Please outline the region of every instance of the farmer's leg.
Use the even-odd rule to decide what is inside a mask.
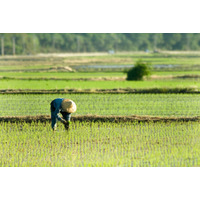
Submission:
[[[56,125],[57,120],[55,115],[53,114],[55,110],[55,107],[51,104],[50,103],[51,107],[50,110],[51,108],[51,125],[53,130],[56,130],[57,124]]]

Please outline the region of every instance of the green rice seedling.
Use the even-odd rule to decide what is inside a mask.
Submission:
[[[165,116],[182,116],[189,117],[200,116],[200,109],[197,109],[200,107],[199,94],[60,94],[62,95],[54,94],[45,94],[41,95],[33,94],[4,94],[0,96],[0,105],[1,109],[0,116],[21,116],[28,115],[32,116],[39,115],[50,115],[50,102],[54,99],[60,97],[69,98],[75,101],[77,105],[77,112],[72,115],[75,115],[120,115],[124,116],[135,115]]]
[[[66,132],[61,125],[57,132],[53,134],[49,123],[33,123],[29,124],[23,123],[14,123],[0,122],[0,129],[1,130],[0,139],[1,143],[0,148],[0,166],[4,167],[9,166],[24,167],[28,166],[53,167],[69,166],[70,167],[86,167],[90,166],[99,167],[109,167],[113,166],[118,167],[157,167],[170,166],[175,167],[179,166],[183,167],[200,166],[200,147],[199,149],[200,137],[199,130],[200,126],[198,122],[176,122],[166,123],[162,122],[152,123],[133,123],[129,122],[125,123],[101,122],[92,123],[86,122],[73,122],[70,131]]]
[[[132,82],[124,81],[95,81],[87,80],[89,81],[65,80],[23,80],[1,79],[0,89],[26,89],[39,90],[44,89],[48,90],[53,89],[91,89],[95,90],[96,89],[104,89],[123,88],[142,89],[155,88],[160,89],[158,88],[163,88],[163,90],[166,88],[194,88],[192,87],[200,88],[200,83],[194,79],[185,79],[183,82],[183,79],[175,79],[161,80],[157,80],[135,81],[130,81]]]

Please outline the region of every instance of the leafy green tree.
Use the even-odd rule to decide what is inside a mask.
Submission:
[[[122,51],[145,51],[146,49],[153,50],[200,50],[200,33],[0,33],[0,39],[4,41],[4,55],[13,55],[13,46],[15,45],[15,55],[25,54],[23,55],[29,54],[59,52],[104,52],[109,50]]]
[[[127,80],[137,80],[135,81],[143,80],[144,75],[145,76],[148,76],[149,75],[151,71],[150,70],[150,64],[148,64],[141,61],[143,60],[138,60],[140,61],[137,61],[134,67],[130,69],[127,73]]]
[[[178,45],[178,44],[181,40],[181,34],[179,33],[164,33],[163,35],[164,45],[167,50],[176,50],[180,48]]]

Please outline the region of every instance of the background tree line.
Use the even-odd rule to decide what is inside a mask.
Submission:
[[[104,52],[109,50],[122,51],[129,51],[162,50],[200,50],[200,33],[0,33],[1,45],[1,54],[2,52],[6,55],[13,54],[31,54],[40,53],[63,52]]]

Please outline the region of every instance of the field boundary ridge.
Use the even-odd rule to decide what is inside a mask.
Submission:
[[[43,90],[23,89],[2,89],[0,90],[0,94],[111,94],[116,94],[133,93],[137,94],[154,93],[158,94],[167,93],[176,93],[174,94],[180,93],[195,94],[199,94],[200,92],[200,88],[195,88],[189,87],[191,88],[140,88],[136,89],[132,88],[123,88],[103,89],[57,89]]]
[[[109,116],[91,115],[76,115],[71,117],[71,121],[73,122],[77,121],[82,122],[112,122],[116,123],[123,122],[183,122],[196,121],[200,121],[200,116],[192,117],[165,117],[145,116],[140,116],[136,115],[126,116],[113,116],[107,115]],[[36,116],[11,116],[13,117],[6,116],[0,117],[0,122],[8,122],[12,123],[25,122],[25,123],[40,122],[45,123],[50,121],[51,120],[50,115],[38,115]]]
[[[92,77],[82,78],[78,78],[70,77],[72,78],[56,77],[22,77],[4,76],[0,76],[0,80],[27,80],[40,81],[44,80],[47,81],[51,80],[62,81],[125,81],[126,79],[125,75],[124,77]],[[152,75],[148,77],[145,77],[145,80],[156,80],[179,79],[199,79],[200,77],[200,75],[190,75],[184,74],[186,75],[165,75],[161,76],[157,75]]]
[[[36,80],[40,81],[43,80],[48,81],[48,80],[65,81],[125,81],[126,79],[127,78],[119,77],[103,77],[87,78],[63,78],[47,77],[12,77],[2,76],[1,78],[0,76],[0,80],[31,80],[38,81]]]

